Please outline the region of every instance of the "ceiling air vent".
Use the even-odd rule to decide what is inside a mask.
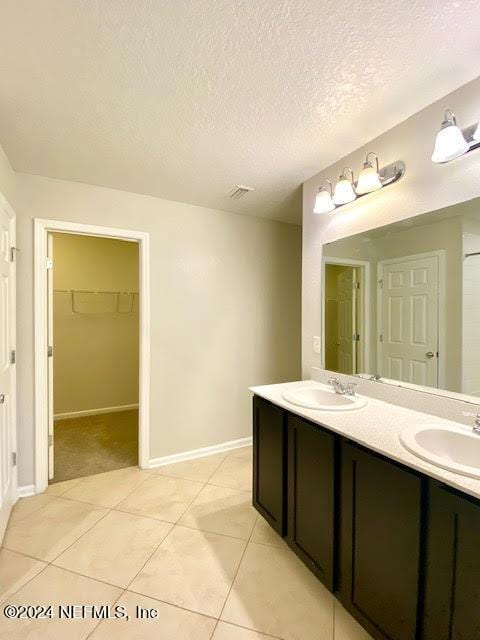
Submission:
[[[246,186],[240,185],[235,185],[226,195],[226,197],[233,200],[237,200],[245,196],[245,194],[254,190],[254,188]]]

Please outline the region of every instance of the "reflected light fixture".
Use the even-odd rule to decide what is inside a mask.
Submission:
[[[337,183],[336,184],[333,196],[333,202],[338,205],[348,204],[357,198],[354,188],[354,175],[352,169],[349,167],[344,167]],[[350,173],[350,178],[346,175]]]
[[[464,154],[470,150],[470,146],[466,139],[462,130],[458,127],[455,114],[448,108],[445,112],[441,128],[436,137],[434,149],[431,159],[435,163],[441,163],[448,162]]]
[[[313,212],[316,214],[322,214],[331,212],[335,209],[335,205],[332,199],[332,185],[331,181],[327,180],[323,183],[328,185],[328,188],[322,185],[320,188],[315,200],[315,203]]]
[[[356,186],[356,191],[358,195],[363,195],[381,189],[383,185],[380,179],[379,172],[379,167],[378,156],[373,152],[369,152],[367,155]],[[369,159],[373,157],[373,161]]]

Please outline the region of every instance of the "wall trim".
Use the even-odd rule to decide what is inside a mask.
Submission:
[[[54,420],[60,420],[72,418],[101,414],[112,413],[126,411],[140,408],[138,403],[132,403],[134,404],[121,405],[108,407],[89,409],[81,410],[77,411],[54,414]]]
[[[204,457],[218,453],[224,452],[252,445],[252,436],[244,438],[230,441],[211,446],[170,455],[157,458],[151,459],[149,464],[149,468],[154,468],[175,463]]]
[[[35,401],[35,492],[42,493],[48,487],[48,415],[48,373],[47,352],[48,342],[47,319],[47,276],[46,265],[48,232],[55,232],[112,238],[139,243],[139,250],[140,333],[139,340],[139,423],[138,427],[139,449],[138,463],[141,468],[147,468],[149,464],[150,437],[149,432],[150,408],[150,264],[149,233],[135,230],[115,228],[50,219],[34,218],[34,341]]]
[[[17,499],[32,496],[36,494],[35,488],[35,484],[30,484],[28,485],[19,486],[18,485],[16,495],[17,493]]]

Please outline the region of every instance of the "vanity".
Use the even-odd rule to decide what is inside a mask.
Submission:
[[[401,434],[416,427],[416,434],[439,430],[470,437],[473,428],[358,394],[350,401],[327,385],[311,381],[291,383],[253,387],[254,506],[314,574],[376,640],[475,640],[480,638],[480,462],[478,478],[467,476],[440,466],[411,451],[401,440]],[[441,458],[437,449],[431,454]]]
[[[349,170],[351,202],[336,209],[320,206],[330,195],[320,184],[312,214],[304,208],[304,270],[302,362],[313,380],[251,388],[254,398],[254,505],[303,562],[376,640],[480,640],[480,432],[480,375],[480,197],[382,225],[391,216],[383,189],[356,204],[354,173]],[[331,377],[339,377],[338,395],[327,382]],[[338,183],[345,186],[345,169]],[[407,171],[404,184],[413,175]]]

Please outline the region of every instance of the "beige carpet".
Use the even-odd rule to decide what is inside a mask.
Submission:
[[[126,411],[55,421],[54,432],[55,443],[54,454],[54,479],[50,482],[58,482],[136,465],[138,464],[138,410]]]

